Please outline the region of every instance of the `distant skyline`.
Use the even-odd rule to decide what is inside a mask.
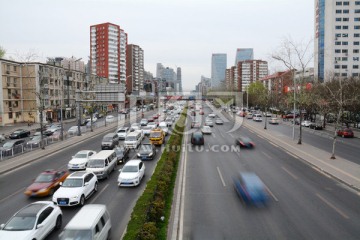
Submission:
[[[155,76],[157,62],[175,69],[181,66],[184,91],[193,90],[202,76],[211,77],[211,59],[213,53],[227,53],[227,69],[233,65],[237,48],[254,48],[254,59],[268,60],[270,73],[285,69],[280,63],[276,63],[268,57],[280,45],[283,38],[290,37],[296,41],[308,41],[314,37],[314,0],[225,0],[221,1],[185,0],[162,1],[158,0],[66,0],[58,1],[36,0],[31,1],[23,0],[2,1],[0,9],[0,31],[1,35],[0,44],[7,52],[6,57],[10,56],[16,59],[16,55],[23,55],[31,51],[37,53],[40,57],[39,61],[45,61],[47,57],[54,57],[58,56],[82,58],[86,64],[90,53],[90,25],[108,22],[119,25],[128,35],[128,43],[139,45],[144,51],[144,62],[145,70],[151,72]]]

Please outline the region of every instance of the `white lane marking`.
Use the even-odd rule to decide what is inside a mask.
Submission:
[[[25,191],[25,189],[19,189],[19,190],[8,196],[0,200],[0,203],[10,198],[11,198],[16,195],[23,191]]]
[[[265,187],[268,192],[273,198],[277,203],[278,201],[278,200],[275,196],[270,190],[267,186],[267,185],[264,184]]]
[[[323,197],[320,194],[316,193],[316,196],[322,200],[324,202],[330,207],[334,209],[337,213],[346,219],[349,219],[349,217],[339,209],[332,204]]]
[[[93,198],[92,198],[91,202],[92,204],[95,200],[96,201],[97,198],[101,195],[102,195],[102,191],[103,193],[108,186],[110,185],[108,184],[106,184],[104,188],[99,192],[97,192],[95,197]],[[94,192],[93,194],[95,194]]]
[[[299,157],[298,157],[292,153],[291,153],[287,151],[285,151],[287,154],[297,159],[299,159]]]
[[[229,135],[233,138],[235,138],[230,132]]]
[[[221,180],[224,187],[226,187],[226,185],[221,173],[219,167],[217,167],[217,170]]]
[[[273,158],[268,154],[262,151],[260,152],[268,158],[271,159]]]
[[[283,170],[296,180],[299,178],[294,174],[292,173],[284,167],[281,167]]]

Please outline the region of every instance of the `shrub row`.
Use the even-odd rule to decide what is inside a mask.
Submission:
[[[126,240],[132,240],[137,239],[141,240],[166,239],[168,221],[170,217],[173,195],[173,191],[176,179],[176,175],[178,167],[181,151],[177,151],[179,146],[182,144],[182,139],[185,126],[187,107],[184,110],[176,124],[174,130],[167,143],[167,145],[162,155],[157,164],[156,168],[143,193],[139,198],[135,206],[131,215],[131,218],[127,227],[127,231],[123,239]]]

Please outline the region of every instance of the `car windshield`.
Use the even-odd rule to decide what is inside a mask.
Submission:
[[[35,180],[36,183],[41,183],[52,182],[54,177],[54,175],[50,174],[40,174]]]
[[[83,230],[66,229],[63,233],[60,238],[62,240],[87,240],[92,239],[92,234],[91,230]]]
[[[68,188],[75,187],[82,187],[83,185],[83,181],[82,179],[72,178],[68,178],[63,182],[62,187],[70,187]]]
[[[115,149],[116,154],[119,156],[123,155],[124,151],[124,149],[123,149],[117,148],[119,149]]]
[[[161,132],[151,132],[150,134],[150,138],[160,138],[161,136]]]
[[[41,140],[41,136],[37,135],[36,135],[30,140],[35,141]]]
[[[73,157],[78,158],[87,158],[87,154],[85,153],[78,153]]]
[[[117,131],[119,132],[117,133],[126,133],[126,130],[122,129]]]
[[[104,142],[108,142],[112,141],[113,138],[111,137],[104,137],[103,140]]]
[[[140,151],[138,152],[143,153],[147,153],[151,151],[152,151],[152,145],[141,145],[140,147]]]
[[[130,136],[126,137],[125,141],[136,141],[136,137],[134,136]]]
[[[138,168],[137,166],[127,165],[128,166],[124,166],[124,169],[123,167],[122,172],[126,173],[131,172],[138,172]]]
[[[25,214],[21,214],[21,213],[15,216],[7,223],[3,229],[3,230],[10,231],[24,231],[33,229],[35,224],[36,218],[37,217],[33,214],[28,214],[30,213]]]
[[[6,142],[3,146],[3,147],[8,148],[14,147],[13,146],[13,142]]]
[[[22,132],[21,130],[18,130],[13,132],[14,134],[18,134]]]
[[[104,166],[104,160],[98,159],[93,159],[89,160],[87,167],[92,168],[103,168]]]

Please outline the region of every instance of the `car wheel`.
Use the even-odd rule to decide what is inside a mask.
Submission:
[[[57,229],[57,230],[61,228],[62,224],[62,217],[63,216],[59,215],[56,220],[55,229]]]
[[[98,183],[96,182],[94,186],[94,192],[97,192],[98,190]]]
[[[83,194],[80,199],[79,205],[82,206],[84,206],[85,200],[85,198]],[[94,189],[95,189],[95,188],[94,187]]]
[[[107,240],[110,240],[111,238],[111,229],[109,229],[107,237]]]

